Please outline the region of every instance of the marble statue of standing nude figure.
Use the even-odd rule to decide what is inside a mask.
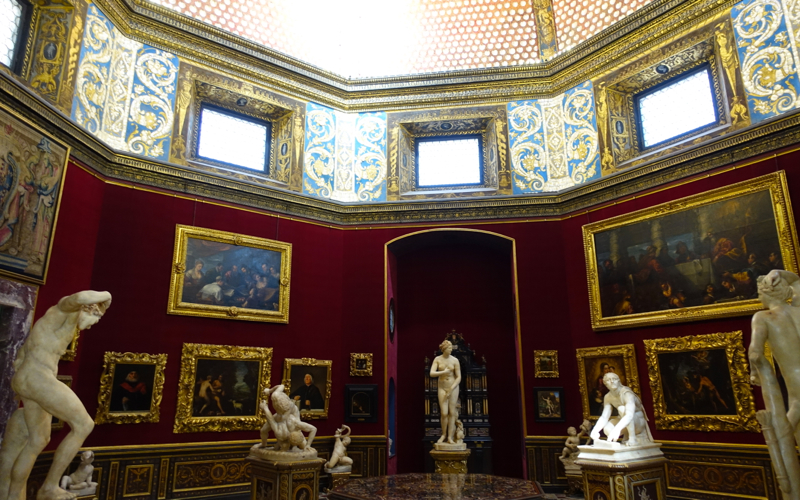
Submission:
[[[76,329],[86,330],[99,321],[111,303],[111,296],[109,292],[83,291],[63,298],[46,312],[33,326],[27,339],[18,352],[14,364],[15,373],[11,382],[12,388],[23,406],[14,412],[9,420],[0,449],[0,500],[25,500],[27,480],[38,456],[50,441],[52,415],[69,424],[70,431],[55,451],[49,472],[37,494],[37,500],[72,500],[76,495],[60,488],[59,481],[93,428],[94,423],[80,400],[70,388],[57,379],[58,361],[73,338]]]
[[[459,360],[451,355],[453,346],[450,341],[444,340],[439,347],[443,354],[434,358],[430,372],[430,377],[438,377],[438,395],[442,433],[437,443],[456,444],[455,434],[458,415],[456,406],[459,394],[459,384],[461,380],[461,373]]]

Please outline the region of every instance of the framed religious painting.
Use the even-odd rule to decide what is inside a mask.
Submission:
[[[752,314],[763,307],[757,299],[756,279],[776,268],[797,272],[797,236],[784,172],[780,171],[764,176],[587,225],[583,229],[592,325],[595,331]]]
[[[165,379],[164,372],[168,354],[129,353],[106,352],[104,358],[104,366],[101,379],[97,413],[95,419],[96,424],[113,423],[123,424],[159,422],[163,387]]]
[[[581,395],[584,419],[596,420],[602,413],[604,405],[604,397],[609,391],[602,380],[607,373],[614,373],[619,377],[622,384],[631,388],[637,395],[641,396],[635,357],[635,350],[633,344],[612,346],[604,346],[592,348],[581,348],[576,350],[579,376],[579,388]],[[611,414],[616,415],[615,408]]]
[[[331,393],[331,360],[319,360],[312,358],[286,358],[284,364],[283,384],[288,392],[290,398],[294,400],[299,409],[303,419],[328,419],[328,411]]]
[[[183,346],[174,433],[197,432],[221,432],[241,430],[257,430],[265,423],[266,417],[258,406],[263,390],[269,387],[273,348],[185,343]]]
[[[559,378],[558,361],[558,352],[555,350],[534,350],[534,374],[535,378]]]
[[[70,148],[39,128],[31,124],[15,111],[0,104],[0,274],[35,283],[44,284],[50,259],[53,237],[55,231]]]
[[[373,372],[373,353],[350,353],[350,376],[372,376]]]
[[[62,429],[64,426],[64,422],[58,418],[51,415],[51,431],[58,430]],[[73,377],[68,375],[57,375],[57,379],[66,385],[70,388],[72,388],[73,381]]]
[[[563,388],[559,387],[534,387],[535,412],[534,419],[537,422],[565,422]]]
[[[377,422],[378,412],[378,384],[361,385],[349,384],[345,386],[345,422]]]
[[[722,431],[737,432],[761,432],[756,418],[754,401],[750,386],[748,364],[741,331],[724,333],[645,340],[645,351],[654,403],[655,425],[660,430]]]
[[[168,313],[203,317],[284,323],[288,323],[292,244],[267,239],[214,230],[182,225],[177,225],[169,296]]]

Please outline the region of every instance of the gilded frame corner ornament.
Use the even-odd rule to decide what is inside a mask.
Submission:
[[[534,350],[534,378],[559,378],[558,357],[558,350]],[[550,358],[552,365],[551,369],[542,369],[540,362],[548,357]]]
[[[332,360],[320,360],[313,358],[286,358],[284,364],[284,368],[282,384],[284,385],[286,393],[292,395],[292,367],[296,366],[317,367],[325,367],[326,379],[324,397],[324,410],[305,410],[301,409],[301,419],[328,419],[329,404],[331,396],[332,378]]]
[[[269,387],[273,353],[273,347],[256,347],[183,343],[178,392],[178,398],[173,432],[178,433],[201,432],[222,432],[244,430],[258,430],[266,420],[264,413],[257,409],[254,415],[224,416],[193,416],[194,397],[197,380],[197,366],[199,360],[242,361],[255,361],[260,363],[258,384],[255,397],[259,401],[263,390]]]
[[[78,342],[80,334],[80,331],[77,326],[76,326],[73,338],[68,346],[60,358],[61,361],[73,361],[76,359],[78,346]]]
[[[742,331],[702,335],[644,340],[650,382],[654,403],[655,425],[658,430],[722,431],[733,432],[761,432],[755,413],[755,404],[750,386],[748,365],[744,347]],[[731,381],[731,385],[736,407],[736,415],[684,415],[668,414],[658,356],[663,353],[673,353],[724,348]]]
[[[175,239],[172,271],[170,285],[167,313],[172,314],[202,317],[280,323],[289,323],[289,310],[292,244],[268,239],[222,231],[182,225],[177,225]],[[276,310],[241,307],[234,305],[218,305],[207,303],[185,302],[183,297],[187,269],[187,254],[190,238],[234,246],[280,253],[280,268],[278,272],[278,300]],[[205,272],[211,272],[210,268]]]
[[[585,363],[585,359],[594,357],[617,356],[621,356],[623,361],[625,380],[625,384],[632,389],[637,396],[641,397],[641,393],[635,355],[635,348],[633,343],[613,346],[603,346],[592,348],[580,348],[576,349],[576,356],[578,364],[579,382],[579,387],[582,403],[583,419],[598,420],[598,415],[591,415],[589,400],[589,390],[587,383]]]
[[[592,327],[595,331],[640,327],[660,324],[686,322],[752,314],[764,308],[757,298],[726,302],[604,317],[602,311],[600,291],[600,270],[596,257],[595,234],[646,221],[654,221],[660,217],[709,205],[736,197],[767,191],[770,197],[783,266],[788,271],[798,273],[798,240],[785,173],[782,169],[777,172],[658,205],[583,226],[583,237],[589,293],[590,312]]]
[[[130,353],[106,352],[104,356],[104,365],[98,398],[98,407],[95,419],[96,424],[114,423],[118,424],[157,423],[160,419],[160,407],[165,379],[165,367],[167,360],[167,354]],[[150,408],[146,411],[115,412],[111,410],[116,368],[121,364],[144,365],[152,365],[155,369],[150,389],[151,393]]]
[[[373,375],[373,353],[350,353],[350,376],[359,376],[361,377]],[[363,369],[358,367],[360,359],[361,360],[365,361]]]

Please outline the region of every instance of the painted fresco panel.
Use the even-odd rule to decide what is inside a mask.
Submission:
[[[336,115],[332,109],[314,103],[308,102],[306,110],[305,148],[305,163],[303,173],[303,193],[329,199],[333,191],[333,174],[336,163],[335,158]]]
[[[780,2],[776,0],[745,0],[735,5],[731,13],[743,80],[752,123],[756,123],[791,110],[797,107],[800,84],[795,65],[797,53],[792,34],[787,28],[787,22]]]
[[[385,112],[377,112],[373,113],[360,113],[356,121],[355,146],[356,157],[355,164],[355,191],[358,201],[386,201],[387,153],[387,117]]]

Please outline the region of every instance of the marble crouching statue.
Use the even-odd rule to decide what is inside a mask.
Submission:
[[[563,448],[561,456],[559,458],[565,466],[572,464],[579,454],[578,446],[580,445],[580,439],[584,432],[578,433],[574,426],[567,429],[568,436],[565,442],[565,447]]]
[[[800,279],[796,274],[781,270],[772,270],[765,276],[760,276],[757,281],[758,297],[767,310],[757,312],[752,318],[752,334],[749,349],[749,359],[751,366],[751,384],[760,385],[766,409],[756,413],[764,435],[779,485],[785,499],[800,500],[800,465],[795,446],[800,439],[800,351]],[[775,363],[780,367],[789,399],[787,412],[776,374],[765,353],[767,341],[769,342]]]
[[[52,307],[33,325],[29,336],[18,352],[14,365],[15,373],[12,379],[12,388],[24,407],[16,410],[9,420],[0,449],[0,500],[24,500],[26,496],[26,483],[37,457],[50,441],[52,416],[68,424],[70,431],[55,451],[51,467],[37,494],[37,500],[71,500],[77,496],[74,492],[64,490],[59,484],[62,475],[95,425],[80,400],[71,389],[56,378],[58,361],[72,340],[76,329],[85,330],[98,322],[111,304],[111,296],[109,292],[82,291],[62,299]]]
[[[351,432],[349,426],[344,425],[335,431],[335,445],[330,459],[325,465],[325,472],[349,472],[352,468],[353,460],[346,455],[346,447],[350,444],[351,440],[349,436]]]
[[[299,409],[284,391],[284,385],[277,385],[272,388],[264,389],[265,398],[260,405],[266,416],[266,421],[261,430],[261,436],[262,442],[253,446],[250,452],[251,457],[280,462],[308,460],[317,458],[317,451],[311,446],[317,430],[315,427],[305,422],[301,421]],[[270,431],[275,435],[276,443],[274,447],[269,445],[268,442]],[[268,403],[270,399],[275,410],[274,416],[270,409]],[[307,439],[303,432],[308,433]]]
[[[461,381],[461,372],[459,359],[451,355],[453,346],[450,341],[446,340],[439,345],[442,354],[433,360],[429,377],[438,378],[438,396],[442,435],[433,447],[438,450],[462,450],[467,448],[463,442],[457,443],[456,436],[458,417],[458,412],[457,408],[459,391],[459,385]]]
[[[80,497],[90,495],[94,495],[96,491],[97,483],[92,480],[94,468],[92,464],[94,460],[94,453],[88,450],[79,454],[81,461],[75,472],[69,475],[63,476],[61,482],[61,488]]]

